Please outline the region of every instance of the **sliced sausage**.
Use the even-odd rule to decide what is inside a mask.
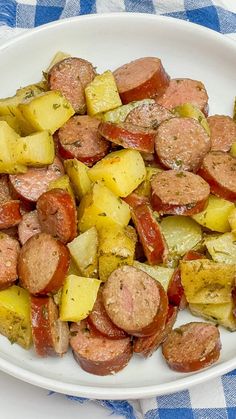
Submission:
[[[99,126],[99,133],[107,140],[121,146],[125,148],[130,148],[135,149],[141,152],[150,153],[154,153],[154,143],[156,134],[154,130],[151,130],[146,128],[130,125],[132,124],[124,123],[117,124],[110,122],[101,122]]]
[[[6,288],[12,285],[16,281],[17,277],[17,264],[18,256],[20,251],[20,247],[19,242],[15,239],[4,233],[0,233],[0,289]]]
[[[72,323],[70,330],[71,335],[70,344],[72,348],[75,359],[80,365],[82,369],[92,374],[104,376],[105,375],[113,374],[123,369],[128,363],[132,356],[132,348],[130,338],[128,337],[119,340],[109,339],[106,337],[91,330],[86,321],[81,321],[80,324]]]
[[[185,103],[190,103],[198,107],[207,117],[208,111],[208,95],[206,89],[204,85],[201,81],[194,80],[186,78],[171,79],[169,85],[163,95],[157,101],[159,104],[168,109],[171,110],[177,106],[182,105]]]
[[[187,305],[187,301],[184,293],[184,289],[181,282],[181,276],[180,269],[179,267],[175,269],[170,281],[167,292],[169,303],[173,305],[178,307],[180,310],[185,309]],[[190,250],[184,255],[183,260],[187,261],[201,259],[206,257],[202,254],[195,251]]]
[[[116,326],[110,319],[106,312],[105,308],[104,307],[102,295],[102,290],[98,291],[98,295],[92,311],[88,317],[88,323],[93,327],[100,333],[106,337],[112,339],[119,339],[126,338],[127,334],[121,329]]]
[[[0,204],[0,230],[9,228],[17,225],[21,221],[22,215],[21,217],[20,206],[20,202],[15,200],[10,200],[10,201]]]
[[[202,211],[207,203],[210,192],[209,185],[199,176],[190,172],[181,172],[174,170],[170,170],[159,173],[152,177],[151,182],[152,195],[151,200],[153,209],[163,214],[193,215]]]
[[[167,87],[170,79],[163,66],[160,59],[155,57],[143,57],[145,58],[140,58],[133,61],[120,67],[113,72],[120,96],[123,103],[124,104],[137,100],[148,98],[158,98],[163,94]]]
[[[86,112],[86,104],[84,90],[87,85],[93,80],[96,74],[95,70],[92,64],[86,60],[80,58],[74,57],[69,57],[55,64],[50,70],[48,74],[48,82],[50,90],[59,90],[66,98],[70,102],[76,113],[83,114]]]
[[[134,345],[133,349],[135,353],[138,353],[146,358],[152,355],[165,340],[171,331],[174,324],[176,320],[178,312],[178,308],[170,305],[168,311],[166,322],[162,330],[159,329],[151,336],[135,338]]]
[[[156,103],[147,103],[137,107],[130,111],[125,120],[125,122],[134,125],[153,129],[157,129],[160,124],[164,121],[174,117],[173,113],[172,113],[167,109],[163,107],[155,102]]]
[[[38,215],[39,223],[43,232],[48,233],[62,242],[67,243],[71,241],[76,237],[77,233],[77,216],[75,203],[71,195],[66,191],[62,189],[53,189],[42,194],[39,198],[36,206]]]
[[[135,208],[139,205],[144,204],[149,204],[150,202],[148,198],[142,195],[138,195],[137,193],[133,192],[132,193],[127,196],[128,197],[123,198],[123,199],[131,208]]]
[[[36,202],[41,194],[47,191],[49,183],[64,174],[64,169],[62,164],[60,160],[56,157],[52,164],[44,168],[29,168],[27,172],[24,174],[10,175],[10,180],[12,188],[16,195],[21,199],[25,201],[32,202]]]
[[[187,372],[196,371],[211,365],[217,361],[220,355],[221,344],[219,330],[215,325],[209,323],[199,322],[191,322],[171,331],[171,332],[163,344],[162,349],[163,356],[171,369],[181,372]]]
[[[160,161],[166,168],[180,170],[186,170],[196,172],[200,166],[205,155],[210,151],[211,145],[210,138],[203,127],[201,126],[199,122],[192,118],[179,118],[177,117],[163,122],[159,127],[157,131],[157,135],[155,141],[155,147],[157,155]]]
[[[33,236],[25,243],[21,249],[18,261],[18,272],[21,285],[25,288],[28,289],[31,294],[45,294],[55,292],[62,286],[69,267],[70,259],[69,251],[65,245],[58,240],[54,239],[51,235],[45,233],[41,233]]]
[[[212,193],[227,200],[234,201],[236,200],[236,159],[230,155],[226,153],[218,151],[220,152],[212,152],[208,153],[204,159],[201,167],[198,173],[204,179],[209,183],[210,187]]]
[[[7,175],[0,175],[0,230],[5,229],[7,229],[15,226],[21,221],[20,205],[19,201],[15,200],[12,199],[9,187],[9,180]]]
[[[12,198],[10,193],[9,184],[9,179],[7,175],[1,175],[0,173],[0,204],[10,201]]]
[[[160,283],[144,272],[131,266],[123,266],[112,272],[105,284],[103,290],[103,300],[106,311],[114,324],[124,330],[128,333],[135,336],[148,336],[154,333],[157,328],[161,328],[166,319],[168,307],[168,301],[166,293]]]
[[[137,206],[131,210],[131,216],[138,233],[141,244],[142,242],[143,249],[149,264],[151,265],[155,265],[159,263],[165,262],[168,254],[168,248],[164,237],[162,233],[159,225],[153,214],[153,213],[149,205],[144,203]]]
[[[52,356],[56,355],[61,356],[67,352],[69,343],[69,328],[67,322],[63,322],[59,320],[58,308],[54,302],[52,297],[39,297],[31,296],[31,315],[32,333],[33,341],[36,353],[41,357]]]
[[[76,158],[82,162],[90,166],[102,158],[108,153],[110,145],[98,132],[98,128],[100,121],[87,115],[82,116],[74,116],[59,129],[58,136],[59,141],[58,146],[60,155],[65,159]]]
[[[207,118],[207,121],[209,125],[211,135],[210,136],[212,145],[211,146],[211,151],[221,151],[226,152],[230,150],[232,143],[236,141],[236,123],[231,117],[223,115],[214,115]]]
[[[36,210],[32,211],[24,214],[20,223],[18,226],[18,232],[19,238],[21,245],[24,245],[27,240],[31,237],[36,234],[41,233],[41,228],[39,222],[38,215]]]

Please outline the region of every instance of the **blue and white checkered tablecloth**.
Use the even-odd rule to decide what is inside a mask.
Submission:
[[[9,0],[0,0],[0,41],[3,42],[7,39],[23,31],[55,20],[73,16],[94,13],[121,12],[135,12],[159,14],[190,21],[208,27],[236,40],[236,0],[113,0],[23,0],[19,1]],[[134,402],[128,401],[97,401],[111,411],[128,419],[142,418],[149,419],[236,419],[236,370],[228,374],[182,392]],[[89,401],[74,397],[69,397],[73,400],[83,403],[92,403]]]

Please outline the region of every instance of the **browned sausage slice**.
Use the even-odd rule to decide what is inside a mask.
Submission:
[[[18,226],[18,232],[19,238],[21,245],[24,245],[27,240],[31,237],[36,234],[41,233],[41,228],[39,222],[38,215],[36,210],[24,214],[20,223]]]
[[[46,192],[40,196],[36,205],[38,214],[39,223],[43,232],[50,234],[64,243],[67,243],[71,241],[76,237],[77,231],[77,215],[76,210],[75,203],[73,199],[70,194],[66,191],[61,189],[53,189]]]
[[[116,69],[113,74],[115,78],[121,99],[124,104],[137,100],[159,97],[164,93],[169,83],[169,76],[165,71],[159,58],[151,57],[143,57],[135,60]]]
[[[8,176],[6,175],[0,175],[0,230],[5,229],[7,229],[15,226],[21,221],[20,205],[19,201],[13,200],[10,193]]]
[[[61,356],[68,351],[69,340],[69,328],[67,322],[63,322],[59,320],[58,308],[54,302],[52,297],[39,297],[31,296],[31,318],[33,342],[37,355],[43,357],[56,355]]]
[[[166,293],[160,283],[152,278],[144,272],[131,266],[124,266],[112,272],[105,284],[103,290],[103,300],[106,311],[113,323],[130,334],[137,336],[148,336],[154,333],[155,330],[165,324],[168,307],[168,301]]]
[[[10,179],[11,185],[16,195],[21,199],[30,202],[36,202],[41,194],[47,191],[49,183],[64,174],[64,169],[62,164],[60,160],[56,157],[52,164],[44,168],[29,168],[26,174],[10,175]]]
[[[12,285],[16,281],[17,277],[17,264],[18,256],[20,251],[20,247],[19,242],[15,239],[4,233],[0,233],[0,289],[6,288]]]
[[[220,355],[221,344],[219,330],[215,325],[209,323],[199,322],[191,322],[173,330],[169,335],[163,344],[162,351],[165,359],[171,369],[181,372],[187,372],[196,371],[211,365],[217,361]]]
[[[152,211],[150,207],[147,203],[143,203],[131,209],[131,216],[138,233],[141,244],[142,242],[143,249],[149,264],[154,265],[166,261],[168,254],[168,248],[160,227],[157,221],[154,216]]]
[[[98,293],[98,295],[92,311],[88,317],[88,323],[94,327],[98,332],[107,337],[111,339],[119,339],[126,338],[127,334],[121,329],[116,326],[110,319],[105,310],[102,297],[102,292],[101,289]]]
[[[163,122],[159,127],[157,131],[157,135],[155,141],[155,149],[160,161],[166,168],[180,170],[184,170],[196,172],[200,166],[205,155],[210,151],[211,145],[210,138],[203,127],[201,126],[199,122],[191,118],[179,118],[177,117]]]
[[[140,105],[130,111],[125,120],[125,122],[129,123],[133,125],[138,126],[154,129],[157,129],[160,124],[164,121],[174,117],[173,113],[172,113],[167,109],[156,103],[150,103]]]
[[[62,285],[69,267],[70,260],[69,251],[65,245],[48,234],[44,233],[33,235],[25,244],[24,244],[20,252],[18,263],[18,273],[21,284],[24,288],[28,289],[31,294],[40,294],[44,295],[52,292],[56,292]]]
[[[212,152],[208,153],[204,159],[201,167],[198,173],[204,179],[209,183],[210,187],[212,193],[227,200],[234,201],[236,200],[236,159],[227,153],[222,152],[218,151],[219,152]]]
[[[110,122],[101,122],[99,126],[99,132],[103,137],[112,142],[125,148],[130,148],[135,149],[141,152],[150,153],[154,153],[154,143],[156,135],[155,131],[150,129],[136,126],[127,123],[123,123],[117,124]]]
[[[128,337],[119,340],[109,339],[102,335],[92,331],[86,321],[81,321],[80,324],[73,323],[70,329],[71,335],[70,344],[72,348],[75,359],[80,365],[82,369],[92,374],[99,375],[106,375],[113,374],[123,369],[128,363],[132,355],[132,348],[130,338]]]
[[[84,90],[88,83],[90,83],[94,78],[96,74],[95,70],[92,64],[86,60],[80,58],[74,57],[69,57],[55,64],[50,70],[48,76],[48,80],[49,86],[51,90],[59,90],[66,98],[70,102],[74,109],[76,113],[84,114],[86,111],[86,106]]]
[[[190,172],[181,172],[174,170],[170,170],[159,173],[152,177],[151,184],[152,192],[152,196],[151,200],[153,209],[163,214],[193,215],[202,211],[206,205],[210,192],[209,185],[199,176]]]
[[[20,202],[15,200],[10,200],[10,201],[0,204],[0,230],[9,228],[17,225],[21,221]]]
[[[64,159],[76,158],[89,166],[93,164],[102,158],[108,153],[110,145],[98,132],[98,128],[100,121],[87,115],[82,116],[74,116],[59,129],[58,136],[59,143],[58,144],[60,154]]]
[[[198,107],[207,117],[208,111],[208,95],[206,89],[204,85],[201,81],[194,80],[186,78],[180,79],[171,79],[169,85],[162,97],[157,100],[159,104],[168,109],[171,110],[177,106],[182,105],[185,103],[190,103]]]
[[[140,354],[146,358],[152,355],[165,340],[171,331],[174,324],[176,320],[178,312],[178,308],[177,307],[169,306],[166,322],[163,329],[159,329],[152,335],[151,336],[135,338],[134,345],[134,352]]]
[[[212,151],[221,151],[226,152],[230,150],[232,143],[236,141],[236,123],[231,117],[223,115],[213,115],[207,118],[207,120],[210,128],[211,136],[210,135],[212,145],[211,148]]]

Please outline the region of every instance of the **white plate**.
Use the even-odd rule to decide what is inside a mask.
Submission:
[[[0,47],[0,73],[1,97],[14,94],[15,90],[21,86],[37,81],[41,78],[41,74],[56,51],[61,50],[89,60],[98,67],[98,71],[112,69],[135,58],[146,56],[157,56],[161,58],[164,65],[171,77],[187,77],[204,81],[209,95],[210,114],[219,113],[232,114],[233,102],[236,91],[236,44],[213,31],[179,20],[142,14],[110,14],[79,17],[50,24],[27,33]],[[61,359],[50,358],[44,359],[37,358],[32,351],[26,351],[15,345],[11,345],[4,337],[0,337],[0,369],[27,382],[63,393],[101,399],[110,398],[116,399],[141,398],[173,392],[180,390],[222,374],[236,367],[236,334],[221,330],[221,335],[223,346],[219,362],[211,368],[194,374],[182,374],[171,371],[162,359],[161,352],[157,351],[150,359],[146,360],[134,356],[127,368],[114,376],[100,377],[91,375],[81,370],[70,353]],[[186,312],[179,315],[178,325],[194,318]]]

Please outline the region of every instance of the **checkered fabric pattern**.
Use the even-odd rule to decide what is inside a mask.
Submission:
[[[55,20],[80,15],[95,13],[120,12],[134,12],[158,14],[190,21],[207,27],[230,36],[236,40],[236,0],[125,0],[22,0],[18,1],[10,0],[0,0],[0,40],[4,40],[28,28],[32,28]],[[112,412],[129,419],[141,418],[152,419],[236,419],[236,370],[223,376],[201,385],[182,392],[139,401],[139,405],[131,401],[97,401],[102,405],[106,407]],[[76,397],[66,396],[80,403],[91,401]]]

